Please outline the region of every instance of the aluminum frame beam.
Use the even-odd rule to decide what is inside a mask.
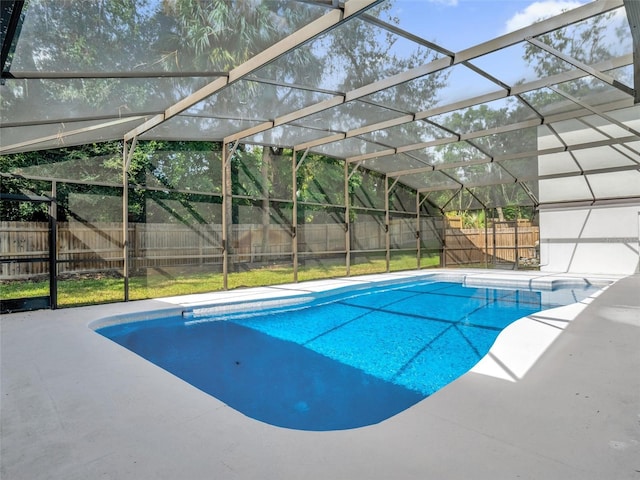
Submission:
[[[125,118],[112,120],[104,123],[58,133],[9,145],[4,146],[0,146],[0,154],[4,154],[18,152],[25,146],[30,146],[56,139],[63,140],[64,138],[113,126],[138,120],[145,117],[137,116],[126,117]]]
[[[459,52],[452,58],[448,56],[414,69],[335,97],[329,100],[283,116],[253,128],[249,132],[255,133],[292,122],[300,118],[375,92],[419,77],[453,64],[464,63],[468,60],[484,54],[522,41],[528,36],[541,34],[571,23],[618,8],[623,5],[623,0],[607,0],[586,5],[512,33]],[[251,60],[233,70],[226,76],[220,77],[202,89],[150,118],[140,126],[126,134],[125,139],[129,140],[160,124],[164,121],[180,113],[204,98],[215,93],[234,81],[248,76],[251,72],[314,37],[314,31],[318,35],[332,28],[351,15],[358,13],[377,2],[373,0],[350,0],[346,5],[344,14],[339,10],[335,10],[306,26]],[[521,92],[521,88],[505,90],[506,85],[499,91],[485,97],[484,102]],[[360,129],[356,132],[347,132],[344,136],[337,134],[325,138],[323,143],[330,143],[337,140],[366,132],[366,129]],[[226,137],[223,141],[232,141],[247,135],[247,130]],[[297,150],[320,145],[320,139],[297,146]],[[452,53],[427,41],[428,46],[448,55]],[[416,120],[421,119],[421,115],[435,115],[436,110],[416,116]],[[403,35],[401,29],[394,29],[394,34]],[[38,139],[32,144],[41,143]],[[404,31],[404,36],[410,35]],[[377,128],[384,128],[383,124]],[[261,81],[251,78],[252,81]]]
[[[459,63],[465,64],[470,60],[486,54],[515,44],[524,41],[531,36],[544,34],[562,27],[617,8],[622,7],[622,0],[605,0],[583,6],[500,37],[496,39],[456,53],[453,57],[447,56],[435,60],[429,63],[359,88],[346,93],[343,97],[339,96],[333,99],[335,105],[348,102],[438,71],[442,70]],[[475,67],[471,68],[467,63],[466,67],[502,86],[503,91],[494,93],[492,99],[496,99],[523,92],[511,92],[509,87],[504,85],[489,74]],[[310,114],[300,110],[287,115],[287,120],[276,120],[264,124],[261,131],[265,131],[275,126],[301,118]],[[253,129],[238,132],[226,138],[225,141],[246,137],[259,132]],[[301,150],[320,145],[319,140],[295,145],[294,148]],[[324,110],[320,104],[316,104],[317,108],[307,107],[312,114]],[[452,53],[429,42],[429,46],[447,54]],[[326,143],[332,143],[336,136],[325,137]],[[417,114],[413,120],[426,118]],[[399,29],[394,29],[394,33],[398,33]],[[374,128],[368,131],[373,131],[381,128]],[[345,134],[345,139],[350,135]]]
[[[627,15],[633,42],[634,73],[635,104],[640,103],[640,3],[636,0],[623,0]]]
[[[455,134],[448,137],[441,138],[426,142],[422,142],[388,149],[383,151],[350,157],[345,158],[347,162],[353,162],[413,151],[436,146],[440,146],[461,141],[470,140],[494,134],[506,133],[532,127],[551,124],[556,122],[579,118],[591,113],[595,113],[592,109],[583,107],[583,109],[551,116],[542,119],[538,118],[503,126],[472,132],[465,134]],[[608,105],[611,109],[624,108],[632,105],[631,98],[629,101],[618,102]],[[630,132],[630,127],[625,125],[624,129]],[[520,158],[519,154],[514,158]],[[631,133],[636,134],[635,130]]]
[[[406,170],[386,173],[389,177],[406,176],[419,173],[428,173],[434,171],[443,171],[462,166],[476,165],[490,163],[498,163],[502,161],[552,154],[556,153],[577,151],[592,148],[606,146],[615,146],[622,143],[636,141],[638,137],[632,136],[628,136],[621,138],[612,138],[604,140],[593,141],[580,144],[565,145],[561,147],[553,147],[545,149],[522,152],[515,154],[495,156],[492,160],[481,160],[466,162],[462,162],[439,164],[434,166],[411,170]],[[444,188],[440,187],[431,187],[433,188],[420,189],[420,193],[450,189],[449,187]],[[580,172],[572,172],[574,176],[580,175]],[[638,165],[633,165],[631,169],[638,168]],[[525,179],[534,179],[538,177],[528,177]],[[525,177],[518,177],[519,181]]]
[[[527,27],[523,28],[461,51],[456,54],[454,63],[456,64],[511,46],[524,40],[528,37],[534,37],[548,33],[574,23],[614,10],[623,6],[623,0],[602,0],[589,3],[556,16],[533,24]]]
[[[311,148],[363,134],[414,121],[425,120],[431,117],[445,113],[449,113],[464,108],[468,108],[473,106],[532,91],[545,87],[551,84],[560,83],[587,76],[584,72],[577,70],[540,80],[518,86],[510,91],[503,89],[438,107],[412,114],[407,114],[398,118],[377,123],[342,133],[329,136],[297,145],[296,148]],[[619,57],[617,61],[607,62],[603,66],[614,68],[626,65],[632,60],[630,55]]]
[[[222,77],[212,82],[165,110],[163,114],[156,116],[125,135],[125,140],[140,135],[219,91],[228,85],[245,77],[259,68],[271,62],[313,38],[335,27],[350,17],[379,2],[381,0],[350,0],[340,9],[333,10],[325,15],[308,24],[287,37],[261,52],[237,67],[229,71],[226,77]]]
[[[581,62],[574,58],[546,44],[535,38],[526,38],[527,42],[555,56],[581,70],[616,88],[632,97],[635,97],[635,91],[609,75],[604,73],[599,70]]]
[[[615,125],[622,129],[627,131],[640,138],[640,131],[628,126],[612,117],[600,109],[592,106],[586,103],[567,93],[556,87],[550,86],[549,88],[558,94],[564,97],[582,107],[588,110],[594,114],[604,119],[610,123]]]

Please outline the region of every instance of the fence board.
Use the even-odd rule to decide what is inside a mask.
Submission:
[[[48,274],[49,266],[48,261],[38,262],[24,262],[30,257],[41,257],[48,258],[49,252],[49,224],[45,222],[14,222],[0,221],[0,256],[4,261],[0,272],[1,278],[28,277],[36,277]]]
[[[492,228],[488,229],[485,237],[485,229],[458,229],[446,228],[445,240],[447,264],[478,264],[487,261],[491,263],[516,263],[515,232],[515,227],[502,227],[496,229],[495,244]],[[518,241],[517,258],[529,262],[537,258],[537,244],[539,240],[539,227],[531,226],[519,226],[517,230],[518,234]],[[485,253],[488,257],[485,261]]]

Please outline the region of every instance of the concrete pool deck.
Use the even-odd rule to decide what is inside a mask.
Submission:
[[[605,290],[582,304],[546,311],[515,323],[502,335],[488,356],[470,372],[428,398],[382,423],[357,429],[331,432],[307,432],[277,428],[251,419],[89,329],[88,324],[104,317],[203,305],[213,302],[272,297],[412,274],[403,273],[320,281],[144,301],[3,315],[1,321],[1,381],[0,402],[1,430],[0,479],[66,479],[379,479],[640,479],[640,274],[618,279]],[[520,272],[503,272],[511,282],[554,281],[568,276]],[[495,271],[455,271],[441,272],[487,281],[497,278]]]

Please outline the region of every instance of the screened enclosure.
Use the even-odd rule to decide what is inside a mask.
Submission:
[[[470,5],[404,0],[264,0],[260,1],[114,0],[78,1],[2,1],[2,54],[0,158],[2,180],[0,248],[4,302],[18,300],[12,307],[72,305],[80,297],[86,304],[331,277],[430,267],[471,266],[502,268],[538,268],[552,264],[560,234],[545,238],[538,228],[544,212],[605,205],[640,206],[640,3],[632,0],[602,0],[566,3],[534,15],[533,2],[517,2],[518,13],[503,30],[478,27]],[[506,2],[471,2],[476,11],[497,16]],[[620,241],[638,256],[638,230],[620,235]],[[86,290],[78,290],[77,279],[86,279]]]

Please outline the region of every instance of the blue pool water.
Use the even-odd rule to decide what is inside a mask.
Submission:
[[[466,287],[455,282],[415,281],[380,285],[361,290],[346,289],[287,301],[289,305],[255,310],[249,303],[246,310],[223,314],[213,309],[202,313],[188,312],[181,316],[107,326],[96,331],[251,417],[277,426],[307,430],[333,430],[353,428],[377,423],[398,413],[435,392],[472,368],[489,350],[501,330],[517,319],[542,310],[579,301],[597,291],[594,287],[580,287],[546,291]]]

